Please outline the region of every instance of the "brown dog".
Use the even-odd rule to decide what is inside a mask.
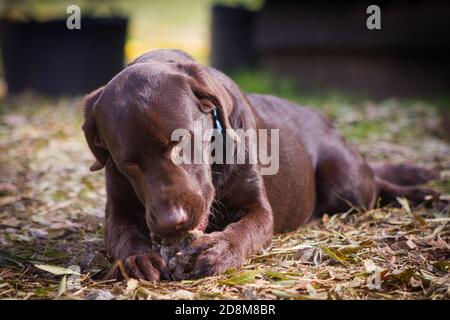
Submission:
[[[436,177],[432,172],[412,166],[383,166],[372,169],[358,152],[349,146],[332,124],[318,112],[276,97],[243,93],[232,80],[217,70],[198,64],[186,53],[176,50],[156,50],[143,55],[130,64],[104,87],[89,94],[85,100],[85,121],[83,128],[89,146],[96,159],[90,170],[106,169],[107,203],[106,207],[105,240],[108,252],[114,259],[122,259],[128,273],[134,277],[155,281],[168,276],[163,258],[151,248],[153,239],[172,237],[193,229],[205,231],[205,235],[194,242],[194,276],[198,277],[220,273],[229,267],[240,267],[246,258],[259,250],[270,241],[272,234],[294,230],[319,214],[347,211],[350,207],[373,208],[379,195],[383,203],[393,202],[397,196],[405,196],[417,204],[433,191],[411,187]],[[225,139],[235,139],[234,129],[279,129],[279,170],[277,174],[262,176],[258,164],[175,164],[170,156],[175,144],[170,138],[173,131],[179,127],[190,131],[195,120],[202,120],[208,129],[212,129],[217,120],[225,131]],[[214,110],[218,111],[218,119],[214,117]]]

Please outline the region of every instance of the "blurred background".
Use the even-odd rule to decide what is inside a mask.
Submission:
[[[425,97],[446,95],[450,86],[450,3],[441,1],[388,1],[381,5],[381,30],[370,30],[366,28],[367,8],[371,3],[366,1],[337,1],[229,0],[161,0],[97,1],[3,0],[1,4],[0,41],[2,60],[2,92],[11,94],[32,90],[50,95],[83,94],[105,83],[127,63],[148,50],[163,48],[178,48],[186,51],[199,61],[213,66],[244,82],[245,89],[258,90],[261,85],[277,76],[289,79],[294,87],[304,93],[334,90],[345,93],[380,98],[395,96],[404,97]],[[81,30],[70,30],[66,28],[67,6],[77,4],[81,9]]]

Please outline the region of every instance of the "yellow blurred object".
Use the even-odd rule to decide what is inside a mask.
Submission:
[[[197,60],[202,63],[208,63],[208,58],[210,50],[209,44],[208,42],[198,38],[188,39],[181,37],[177,39],[172,39],[162,38],[157,40],[141,39],[127,40],[125,47],[125,54],[127,63],[132,61],[139,56],[148,51],[157,49],[172,48],[183,50],[190,54]]]
[[[126,61],[129,62],[147,51],[158,49],[177,48],[185,51],[191,55],[201,63],[207,63],[210,50],[210,18],[211,2],[202,0],[193,0],[189,1],[181,0],[160,0],[144,1],[132,0],[133,6],[130,5],[128,11],[130,19],[129,31],[125,49]]]

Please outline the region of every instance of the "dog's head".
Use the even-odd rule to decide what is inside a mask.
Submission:
[[[91,167],[92,171],[101,170],[109,159],[130,182],[137,196],[145,207],[147,223],[152,233],[160,237],[171,237],[185,231],[205,227],[214,194],[210,165],[206,163],[196,164],[174,164],[171,155],[179,142],[170,139],[175,129],[184,129],[191,133],[195,121],[202,121],[204,129],[213,129],[213,121],[211,113],[215,107],[224,129],[231,129],[228,118],[232,108],[232,101],[225,88],[217,81],[201,66],[195,63],[161,63],[149,62],[134,64],[123,70],[104,87],[93,92],[85,98],[85,121],[83,128],[88,145],[97,160]],[[229,133],[234,131],[225,130]]]

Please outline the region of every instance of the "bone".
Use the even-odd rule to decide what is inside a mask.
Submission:
[[[192,254],[192,248],[191,244],[197,239],[203,235],[203,232],[198,230],[193,230],[176,239],[164,239],[159,243],[153,244],[153,249],[159,252],[164,260],[170,272],[172,279],[177,281],[192,278],[193,274],[194,260],[195,257]]]

